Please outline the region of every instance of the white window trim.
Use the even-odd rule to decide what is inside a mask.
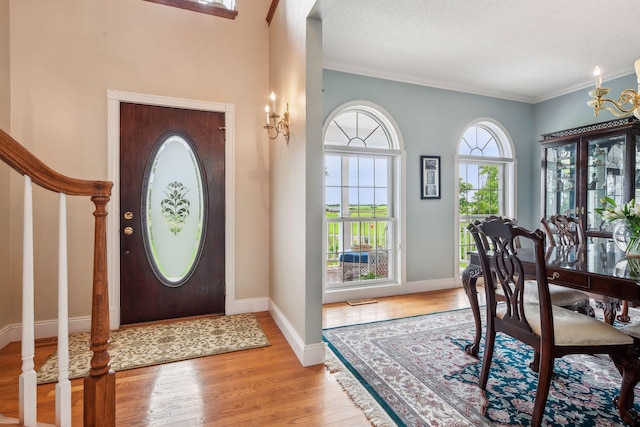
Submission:
[[[394,277],[382,284],[373,281],[362,285],[327,290],[325,269],[326,264],[327,243],[325,237],[327,223],[323,213],[322,228],[322,238],[323,274],[322,283],[323,303],[339,302],[354,299],[371,297],[371,298],[402,294],[407,292],[406,272],[406,253],[405,249],[406,233],[406,154],[403,140],[399,127],[391,115],[383,108],[369,101],[357,100],[340,105],[331,112],[323,124],[323,154],[322,158],[324,171],[324,161],[326,152],[349,154],[362,153],[364,151],[352,147],[342,146],[324,145],[324,141],[327,129],[336,116],[350,109],[359,109],[370,113],[380,121],[389,133],[390,139],[398,145],[389,150],[367,149],[366,153],[394,156],[391,165],[393,175],[394,197],[393,206],[395,219],[392,223],[394,227],[394,237],[393,241],[396,254],[393,267]],[[326,204],[323,178],[323,209]]]
[[[517,215],[516,209],[517,205],[517,160],[515,156],[515,151],[512,138],[502,124],[492,118],[482,117],[474,120],[470,122],[463,128],[455,142],[454,171],[454,180],[456,191],[456,197],[454,197],[454,217],[453,232],[456,237],[454,240],[454,251],[453,276],[457,286],[462,286],[459,262],[459,256],[460,246],[458,237],[460,220],[459,204],[459,196],[460,164],[469,163],[473,160],[478,163],[477,159],[482,159],[482,163],[499,163],[504,164],[504,180],[506,200],[505,215],[516,219]],[[459,149],[460,143],[466,131],[472,126],[481,126],[490,129],[491,132],[496,135],[498,144],[504,152],[501,152],[502,157],[484,157],[464,155],[459,155]]]

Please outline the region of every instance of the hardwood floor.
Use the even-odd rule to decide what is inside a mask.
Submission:
[[[312,426],[369,426],[369,422],[360,409],[356,407],[330,373],[321,365],[303,368],[267,311],[255,313],[272,346],[120,372],[116,373],[116,418],[118,426],[273,426],[291,425]],[[448,290],[384,298],[379,298],[377,303],[358,306],[339,303],[325,305],[322,312],[324,328],[448,310],[468,306],[468,300],[462,289]],[[14,342],[0,349],[0,415],[18,418],[18,378],[21,367],[19,342]],[[38,421],[55,425],[55,384],[38,386]],[[72,380],[73,426],[82,426],[82,379]],[[53,345],[45,343],[36,347],[36,368],[56,349]]]

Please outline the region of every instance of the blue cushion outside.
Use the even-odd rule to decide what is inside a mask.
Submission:
[[[346,252],[338,257],[341,262],[359,263],[368,264],[368,252]]]

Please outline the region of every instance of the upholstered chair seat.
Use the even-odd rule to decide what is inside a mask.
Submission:
[[[554,333],[554,346],[587,346],[596,345],[600,346],[613,345],[624,345],[633,344],[633,339],[627,333],[612,327],[604,322],[588,316],[557,306],[552,306]],[[523,304],[526,318],[534,334],[542,335],[539,304],[533,302]],[[506,306],[497,305],[496,316],[502,319],[506,312]]]
[[[553,284],[549,284],[549,291],[551,299],[551,303],[556,306],[572,309],[576,309],[581,306],[589,307],[589,295],[581,291]],[[535,280],[526,280],[524,290],[524,299],[528,302],[535,303],[539,301],[537,284]],[[495,290],[499,300],[504,300],[504,295],[503,290],[499,287]],[[593,311],[592,308],[589,313],[591,315]]]

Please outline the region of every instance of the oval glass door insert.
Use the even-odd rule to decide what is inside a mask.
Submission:
[[[146,171],[142,202],[143,227],[145,251],[150,264],[155,274],[163,284],[173,287],[180,286],[189,278],[198,262],[205,233],[204,212],[206,204],[200,164],[190,142],[180,135],[173,134],[165,137],[156,146],[155,155],[151,156]]]

